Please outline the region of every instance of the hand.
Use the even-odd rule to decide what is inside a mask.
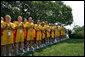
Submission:
[[[7,27],[8,27],[7,23],[6,26]]]

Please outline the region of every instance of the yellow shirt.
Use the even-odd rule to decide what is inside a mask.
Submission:
[[[5,22],[1,20],[1,28],[6,27],[6,23]]]
[[[58,30],[61,30],[63,28],[60,26],[58,26]]]
[[[43,38],[45,38],[45,27],[43,27]]]
[[[37,30],[42,29],[42,27],[39,23],[39,25],[35,24],[34,28]]]
[[[2,35],[1,36],[1,45],[6,45],[7,43],[7,30],[5,29],[4,28],[3,33],[1,30]],[[5,22],[1,20],[1,29],[5,27],[6,27],[6,23]]]
[[[54,30],[53,32],[54,28],[53,26],[50,26],[50,29],[52,29],[52,32],[51,37],[54,38]]]
[[[33,27],[30,29],[33,29],[34,25],[35,24],[31,23],[29,24]]]
[[[7,30],[7,34],[8,34],[7,37],[7,44],[13,44],[14,42],[14,38],[13,37],[14,35],[12,30],[10,29],[11,30]],[[7,24],[9,26],[6,28],[10,28],[13,27],[11,28],[15,28],[15,25],[14,24],[10,22],[11,25]],[[10,32],[10,35],[9,33]],[[10,26],[11,26],[11,27],[10,27]],[[9,32],[8,32],[8,31],[9,31]]]
[[[17,31],[16,38],[15,42],[18,43],[19,42],[23,42],[24,41],[24,37],[23,28],[18,28]],[[23,26],[22,23],[23,25],[22,21],[20,24],[17,20],[15,23],[15,27],[18,27]]]
[[[50,28],[49,25],[44,25],[44,28],[47,29],[48,32]]]
[[[30,23],[28,22],[26,22],[26,27],[30,27]]]
[[[20,24],[17,20],[14,24],[15,24],[15,27],[18,27],[22,26],[22,21]]]
[[[24,28],[26,28],[26,23],[23,23]]]
[[[38,26],[36,23],[34,27],[37,31],[38,29],[37,34],[37,40],[36,38],[37,42],[39,40],[41,40],[41,33],[40,29],[42,29],[42,26],[39,24]]]
[[[52,26],[50,26],[50,29],[54,30],[54,27]]]
[[[34,26],[34,29],[38,30],[36,29],[38,29],[38,25],[36,23]]]
[[[53,26],[53,31],[56,27],[57,26]]]

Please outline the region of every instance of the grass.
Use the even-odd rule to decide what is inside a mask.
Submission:
[[[22,55],[19,56],[84,56],[84,40],[82,39],[67,39],[69,40],[65,40],[61,42],[48,46],[34,51],[32,52],[26,53]]]

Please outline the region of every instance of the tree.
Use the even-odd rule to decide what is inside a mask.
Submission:
[[[11,2],[7,1],[1,1],[1,16],[3,16],[3,17],[7,14],[8,14],[12,17],[12,21],[15,20],[17,20],[17,18],[20,14],[23,18],[24,21],[24,18],[29,19],[27,18],[31,16],[35,22],[36,24],[37,20],[46,21],[47,21],[51,23],[56,23],[56,22],[66,25],[70,25],[73,21],[72,11],[71,7],[64,4],[63,2],[59,1],[51,2],[53,1],[9,1]]]
[[[84,31],[84,26],[81,27],[77,25],[72,29],[76,32],[73,33],[78,33],[80,31]]]

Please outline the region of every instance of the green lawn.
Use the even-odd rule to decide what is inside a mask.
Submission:
[[[57,43],[53,45],[48,46],[34,51],[32,52],[26,53],[22,55],[19,56],[84,56],[84,40],[82,39],[67,39],[69,40],[65,40],[61,42]]]

